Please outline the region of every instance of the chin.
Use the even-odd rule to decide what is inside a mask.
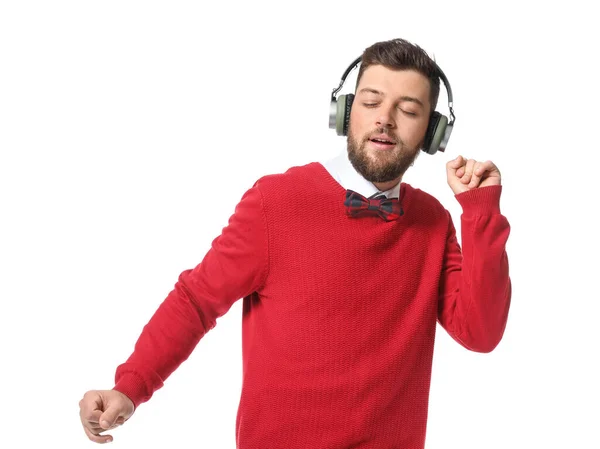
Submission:
[[[393,181],[401,178],[407,170],[414,162],[420,149],[412,150],[401,143],[389,149],[381,149],[373,148],[368,141],[364,141],[359,144],[349,135],[348,144],[348,153],[350,161],[354,167],[364,178],[373,183],[384,183]]]
[[[369,149],[365,152],[370,155],[372,160],[379,160],[383,159],[392,160],[396,160],[402,157],[402,150],[397,146],[396,146],[388,150]]]

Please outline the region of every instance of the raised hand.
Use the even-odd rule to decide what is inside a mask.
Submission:
[[[455,195],[467,191],[477,188],[501,184],[501,175],[499,170],[495,164],[491,161],[479,162],[473,159],[467,159],[459,155],[456,159],[450,161],[446,164],[448,183]]]

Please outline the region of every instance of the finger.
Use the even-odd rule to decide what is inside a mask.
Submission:
[[[101,427],[98,422],[101,412],[95,412],[87,416],[80,416],[81,420],[84,430],[86,430],[86,435],[89,431],[92,434],[97,435],[106,430]]]
[[[80,415],[82,422],[87,423],[94,424],[98,424],[99,426],[100,416],[102,415],[102,411],[97,410],[89,412],[81,413],[80,414]]]
[[[468,185],[469,188],[474,188],[478,187],[481,181],[481,177],[485,172],[485,170],[481,170],[481,167],[482,163],[478,162],[477,161],[474,165],[473,172],[471,176],[471,179]]]
[[[497,167],[492,161],[488,160],[487,161],[480,163],[479,170],[480,174],[483,174],[483,172],[489,172],[487,173],[497,172],[498,175],[500,175],[499,169]]]
[[[88,438],[92,441],[98,443],[109,443],[113,441],[113,439],[112,435],[102,435],[96,434],[91,431],[85,427],[84,426],[84,430]]]
[[[473,168],[475,164],[476,161],[474,159],[470,159],[466,162],[465,171],[461,178],[461,182],[464,184],[468,184],[470,183],[473,172]]]
[[[455,176],[459,178],[460,178],[464,175],[465,171],[465,167],[468,160],[468,159],[462,156],[457,157],[460,159],[457,170],[456,169]]]
[[[450,172],[450,170],[454,171],[455,170],[461,166],[463,162],[463,158],[459,155],[454,159],[447,162],[447,168]]]
[[[116,428],[124,424],[125,419],[122,417],[117,418],[116,422],[109,427],[110,428],[105,428],[100,425],[99,421],[101,411],[97,415],[88,419],[82,419],[83,426],[89,429],[94,433],[100,433],[107,430],[111,430]]]
[[[124,419],[122,415],[123,411],[121,407],[113,406],[109,406],[105,412],[100,416],[99,421],[100,426],[105,429],[109,429],[118,422],[124,422]]]
[[[459,155],[456,159],[451,160],[446,163],[447,175],[448,180],[449,182],[454,179],[456,178],[456,172],[458,168],[460,168],[463,163],[463,157]]]
[[[462,155],[459,155],[458,157],[451,161],[452,165],[454,168],[458,168],[462,166],[466,160]]]
[[[84,426],[87,428],[95,434],[100,434],[100,433],[120,427],[123,423],[117,423],[107,428],[109,429],[105,429],[98,424],[93,424],[90,426]]]
[[[80,409],[80,415],[86,415],[91,413],[96,410],[103,411],[103,405],[102,400],[98,393],[94,391],[88,391],[80,401],[79,403]]]

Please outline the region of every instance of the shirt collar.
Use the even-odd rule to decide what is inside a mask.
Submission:
[[[399,198],[401,184],[400,182],[390,189],[382,192],[378,190],[376,186],[371,182],[367,180],[360,174],[354,168],[349,160],[347,151],[342,151],[339,155],[329,160],[323,164],[332,176],[343,188],[352,190],[366,197],[370,197],[381,193],[385,194],[387,198]]]

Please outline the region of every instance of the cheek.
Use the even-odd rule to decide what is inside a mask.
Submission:
[[[428,124],[428,120],[420,120],[409,123],[404,127],[403,132],[401,131],[403,139],[412,146],[418,145],[423,141],[427,128]]]
[[[349,132],[353,135],[356,140],[361,141],[364,135],[367,130],[365,125],[366,117],[357,110],[353,108],[351,111],[349,127]]]

